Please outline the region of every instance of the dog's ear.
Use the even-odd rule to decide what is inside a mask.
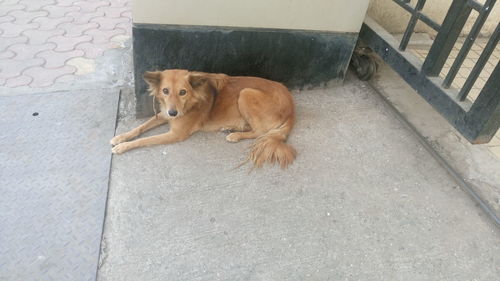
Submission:
[[[143,77],[146,82],[151,85],[151,84],[155,85],[159,83],[160,79],[161,73],[160,71],[156,71],[150,72],[148,71],[144,73]]]
[[[187,79],[192,88],[196,90],[203,86],[207,83],[209,82],[209,78],[203,73],[194,72],[190,72],[188,75]]]
[[[146,82],[149,86],[149,89],[148,89],[151,93],[152,94],[156,91],[159,85],[161,77],[161,72],[159,71],[149,72],[149,71],[144,73],[143,77]]]
[[[187,79],[192,88],[196,90],[201,87],[208,86],[212,90],[215,95],[224,88],[227,84],[228,76],[224,74],[217,74],[198,72],[189,72]]]

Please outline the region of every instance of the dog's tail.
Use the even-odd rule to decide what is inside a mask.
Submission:
[[[283,168],[285,168],[293,162],[297,153],[294,148],[285,142],[294,124],[294,114],[291,114],[289,118],[279,127],[270,130],[265,134],[257,138],[251,149],[248,159],[253,162],[255,167],[261,167],[266,162],[273,163],[271,164],[278,163]]]

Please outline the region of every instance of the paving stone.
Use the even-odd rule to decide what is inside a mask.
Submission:
[[[73,74],[76,70],[76,68],[72,66],[65,66],[53,69],[49,69],[41,67],[34,67],[30,68],[23,72],[23,74],[32,77],[33,81],[28,85],[31,87],[46,87],[52,85],[58,77],[68,74]]]
[[[48,39],[48,42],[52,42],[56,44],[57,46],[54,50],[54,51],[61,52],[67,51],[74,50],[76,45],[83,42],[90,42],[92,39],[92,37],[88,35],[84,35],[77,37],[67,37],[63,35],[59,35],[61,36],[55,36]]]
[[[129,11],[122,12],[121,15],[123,17],[127,18],[131,20],[132,18],[132,13],[129,9]]]
[[[0,59],[8,59],[13,58],[16,54],[10,50],[4,50],[6,51],[1,51],[0,54]]]
[[[462,68],[470,68],[474,67],[475,63],[475,60],[473,60],[470,58],[466,58],[463,63],[462,66]]]
[[[22,43],[26,43],[28,40],[29,39],[25,36],[18,36],[20,37],[2,38],[0,40],[0,51],[4,51],[5,50],[10,46],[16,44]]]
[[[77,57],[71,59],[67,61],[67,65],[69,65],[73,66],[77,68],[77,70],[74,75],[82,75],[89,74],[95,72],[95,69],[96,63],[94,59],[89,59],[81,57]]]
[[[29,59],[21,61],[17,61],[10,59],[0,60],[0,78],[6,79],[18,76],[25,70],[31,67],[36,66],[42,65],[46,61],[41,58],[32,58],[34,59]]]
[[[33,79],[34,78],[25,75],[21,75],[13,78],[7,79],[4,85],[7,87],[12,88],[29,85]]]
[[[39,27],[39,23],[20,24],[16,24],[9,22],[5,22],[0,24],[0,30],[3,30],[2,37],[16,37],[22,35],[23,32],[31,29],[35,29]]]
[[[128,23],[121,23],[117,24],[116,28],[119,28],[125,31],[125,34],[129,36],[132,36],[132,23],[130,22],[126,22]]]
[[[486,79],[485,79],[481,77],[479,77],[476,81],[474,85],[474,86],[480,88],[481,90],[484,86],[486,82]]]
[[[72,6],[73,6],[74,2],[78,1],[76,0],[57,0],[57,6],[65,7]]]
[[[35,11],[29,12],[22,10],[17,10],[9,13],[9,15],[15,17],[15,20],[12,22],[15,24],[26,24],[31,23],[33,19],[41,17],[44,17],[48,15],[48,11]]]
[[[98,23],[97,23],[92,22],[84,24],[66,23],[59,25],[58,28],[65,30],[65,34],[63,34],[67,37],[77,37],[82,35],[87,31],[93,29],[98,28]]]
[[[66,16],[69,16],[73,18],[74,19],[73,22],[75,24],[84,24],[89,23],[91,19],[102,16],[104,16],[104,12],[96,11],[92,13],[87,13],[73,12],[67,13]]]
[[[120,44],[122,48],[123,47],[124,47],[125,42],[128,41],[131,37],[127,35],[123,35],[122,34],[115,36],[110,39],[111,42],[115,42]]]
[[[1,1],[2,5],[12,5],[19,4],[20,0],[3,0]]]
[[[76,77],[74,74],[65,74],[67,75],[63,75],[57,78],[55,81],[56,85],[58,83],[71,83],[75,81]]]
[[[17,10],[21,10],[25,9],[25,6],[21,4],[6,4],[2,3],[0,6],[0,16],[4,16],[8,14],[9,12]]]
[[[6,16],[1,16],[0,19],[0,23],[7,22],[12,22],[16,19],[13,16],[9,15],[4,15]]]
[[[68,60],[75,57],[79,57],[84,55],[84,52],[81,50],[73,50],[65,52],[56,52],[52,50],[48,50],[39,53],[35,56],[45,59],[46,63],[42,67],[49,68],[56,68],[64,66]]]
[[[111,7],[125,7],[129,1],[130,0],[113,0],[115,1],[111,1],[110,6]]]
[[[112,7],[108,6],[110,7],[100,7],[96,10],[101,11],[103,11],[104,12],[106,17],[114,18],[118,18],[121,17],[121,13],[128,11],[130,11],[130,7],[124,6],[126,7]]]
[[[60,29],[56,29],[52,30],[28,30],[23,32],[23,35],[26,35],[29,39],[28,43],[33,44],[42,44],[47,42],[47,39],[51,38],[51,37],[64,34],[64,30]]]
[[[106,50],[123,47],[125,42],[131,38],[131,0],[88,0],[0,0],[0,84],[9,87],[17,87],[29,84],[32,87],[44,87],[52,85],[55,81],[69,83],[75,80],[76,74],[81,75],[94,72],[96,63],[94,59],[102,55]]]
[[[484,67],[482,71],[487,74],[486,77],[489,77],[489,74],[490,76],[493,70],[493,66],[492,68],[491,66],[488,62]]]
[[[118,48],[121,46],[120,44],[115,42],[111,42],[103,44],[97,44],[89,42],[77,44],[76,49],[83,50],[85,53],[84,57],[92,59],[94,59],[102,55],[105,51],[109,49]]]
[[[64,17],[67,13],[72,12],[79,11],[80,8],[75,6],[62,7],[60,6],[46,6],[42,8],[42,9],[49,12],[49,17],[53,18]]]
[[[109,30],[92,29],[84,32],[84,33],[93,37],[92,43],[98,44],[102,44],[110,42],[110,39],[114,36],[121,34],[125,34],[126,32],[127,31],[121,29]]]
[[[73,17],[65,16],[67,17],[55,18],[41,17],[33,20],[34,23],[39,23],[40,25],[41,26],[37,29],[40,30],[48,30],[57,29],[58,24],[67,23],[73,21]]]
[[[74,6],[79,6],[80,8],[80,12],[85,13],[90,13],[95,11],[100,7],[110,6],[110,2],[108,1],[93,1],[95,2],[87,1],[78,1],[74,3]]]
[[[57,45],[53,43],[48,43],[36,45],[22,43],[20,44],[16,44],[12,45],[7,49],[11,51],[13,51],[16,55],[12,58],[17,61],[35,58],[36,54],[47,50],[54,49]]]
[[[465,79],[461,77],[456,77],[453,83],[454,86],[458,89],[460,89],[463,85],[465,83]]]
[[[479,42],[478,43],[477,41],[473,43],[471,49],[471,50],[475,50],[480,52],[484,49],[484,45]]]
[[[37,11],[41,10],[42,7],[55,4],[56,3],[55,0],[20,0],[20,4],[22,4],[26,6],[26,11]]]
[[[473,59],[476,60],[479,58],[481,51],[470,50],[467,56],[467,58]]]
[[[92,19],[91,22],[95,22],[99,24],[99,30],[113,30],[117,25],[117,24],[130,22],[130,19],[122,17],[118,18],[101,17],[97,17]]]

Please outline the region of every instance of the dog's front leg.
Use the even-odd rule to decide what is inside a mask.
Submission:
[[[132,130],[128,132],[119,135],[112,138],[110,142],[112,145],[116,145],[136,137],[145,132],[149,130],[165,123],[169,121],[159,114],[156,114],[158,115],[154,116],[143,124]]]
[[[124,142],[119,144],[112,148],[112,152],[115,154],[119,154],[135,148],[146,146],[158,145],[163,144],[167,144],[182,141],[188,138],[189,134],[186,132],[176,132],[170,131],[163,134],[139,139],[129,142]]]

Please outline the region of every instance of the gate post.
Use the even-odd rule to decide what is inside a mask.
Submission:
[[[470,129],[476,137],[472,142],[475,143],[484,143],[489,141],[493,137],[500,126],[500,61],[499,61],[476,100],[467,114],[467,122]]]

